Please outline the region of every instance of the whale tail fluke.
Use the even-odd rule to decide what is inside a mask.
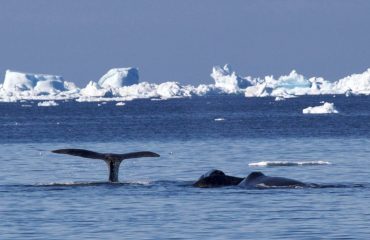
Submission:
[[[105,161],[121,161],[127,159],[135,158],[148,157],[159,157],[160,155],[156,153],[148,151],[133,152],[124,154],[102,153],[81,149],[57,149],[59,150],[54,150],[51,152],[61,154],[65,154],[82,157],[87,158],[104,160]]]
[[[83,149],[60,149],[51,151],[54,153],[61,154],[65,154],[87,158],[104,160],[107,164],[109,169],[109,182],[118,182],[118,175],[120,163],[124,160],[127,159],[146,157],[160,157],[160,155],[156,153],[148,151],[133,152],[124,154],[102,153],[100,153]]]
[[[160,157],[160,155],[156,153],[148,151],[141,151],[137,152],[133,152],[124,154],[111,154],[110,156],[114,158],[117,158],[122,160],[135,158],[148,157]]]
[[[76,156],[87,158],[98,159],[105,160],[105,154],[100,153],[87,150],[81,149],[57,149],[59,150],[54,150],[51,152],[61,154],[67,154],[71,155]]]

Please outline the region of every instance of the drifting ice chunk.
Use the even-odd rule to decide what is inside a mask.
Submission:
[[[117,101],[116,106],[122,106],[127,105],[123,102],[118,102]]]
[[[141,99],[156,97],[157,97],[156,90],[156,86],[158,85],[147,83],[149,82],[144,82],[130,86],[128,86],[117,89],[117,95],[122,97],[126,100],[130,100],[142,98]]]
[[[12,91],[16,91],[16,90],[20,91],[29,90],[33,89],[36,84],[37,81],[33,76],[22,73],[16,72],[10,71],[12,70],[7,70],[5,74],[5,77],[3,87],[5,90]]]
[[[37,105],[40,107],[47,107],[54,106],[58,106],[59,104],[54,101],[45,101],[43,102],[39,102]]]
[[[265,86],[268,84],[264,83],[260,83],[262,84],[259,84],[246,88],[244,93],[245,97],[262,97],[269,96],[268,90],[270,90]]]
[[[90,81],[85,88],[81,89],[80,93],[81,93],[82,96],[87,97],[105,97],[113,95],[109,89],[104,89],[94,81]]]
[[[157,90],[157,94],[163,99],[167,99],[177,97],[179,98],[184,97],[190,97],[191,95],[191,88],[189,89],[180,85],[179,83],[175,82],[168,82],[158,85]]]
[[[284,101],[285,99],[285,98],[281,96],[277,96],[275,99],[275,101]]]
[[[213,85],[208,85],[202,84],[193,89],[194,94],[198,96],[204,96],[208,94],[213,93],[215,89],[215,86]]]
[[[233,71],[232,70],[230,65],[226,64],[222,69],[220,66],[215,66],[212,71],[211,76],[214,79],[216,88],[220,89],[226,93],[230,94],[231,93],[237,93],[241,90],[239,89],[244,89],[249,86],[251,86],[251,84],[248,80],[244,79],[239,76]]]
[[[14,92],[29,91],[34,90],[39,93],[54,93],[71,90],[77,88],[73,83],[69,83],[64,81],[63,77],[54,75],[42,74],[38,74],[24,73],[7,70],[5,76],[3,87],[3,89],[9,92]]]
[[[311,83],[309,80],[305,79],[303,75],[298,74],[294,69],[290,74],[286,76],[282,76],[277,80],[276,81],[273,87],[276,88],[292,89],[297,88],[309,88],[311,87]]]
[[[324,104],[320,106],[313,107],[309,107],[302,110],[303,114],[327,114],[338,113],[338,112],[335,107],[333,103],[324,102]]]
[[[98,82],[101,87],[105,88],[120,88],[120,87],[133,85],[139,83],[139,73],[137,68],[113,68],[115,69],[110,69],[106,74],[102,76]]]
[[[370,94],[370,67],[368,70],[360,74],[354,74],[352,75],[339,80],[336,84],[335,89],[339,94],[347,94],[345,95],[354,94]]]

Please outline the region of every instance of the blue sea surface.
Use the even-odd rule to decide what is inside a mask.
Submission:
[[[235,96],[215,96],[209,97],[160,101],[140,100],[128,102],[122,107],[115,106],[115,102],[99,103],[60,102],[58,107],[37,107],[37,102],[0,103],[0,239],[320,239],[370,239],[370,96],[347,97],[339,96],[307,96],[275,102],[273,98],[247,98]],[[292,178],[304,182],[322,184],[326,188],[275,188],[247,189],[239,187],[207,188],[194,188],[191,184],[207,171],[213,168],[223,170],[226,174],[243,177],[254,171],[261,171],[266,175]],[[122,153],[146,150],[160,153],[160,158],[129,159],[123,162],[120,169],[120,183],[107,183],[107,166],[103,161],[56,154],[49,152],[59,148],[82,148],[100,152]],[[333,102],[340,114],[312,115],[301,114],[304,107],[321,105],[321,101]],[[331,163],[302,166],[253,167],[248,164],[264,161],[311,162],[323,161]]]

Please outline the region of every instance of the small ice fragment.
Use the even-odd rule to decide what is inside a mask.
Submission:
[[[37,105],[40,107],[47,107],[56,106],[60,105],[56,102],[52,100],[50,101],[39,102]]]
[[[281,101],[285,100],[285,98],[281,96],[277,96],[275,99],[275,101]]]
[[[117,101],[116,106],[122,106],[127,105],[123,102],[118,102]]]

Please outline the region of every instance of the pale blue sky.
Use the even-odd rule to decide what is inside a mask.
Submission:
[[[332,81],[352,73],[359,73],[370,67],[370,1],[362,0],[339,1],[291,0],[252,1],[242,0],[179,0],[133,0],[129,1],[115,0],[0,0],[0,70],[2,78],[6,69],[64,75],[65,79],[76,82],[79,86],[83,86],[90,80],[97,80],[109,69],[115,67],[137,66],[140,70],[141,81],[157,82],[176,81],[195,84],[212,82],[209,76],[212,66],[229,63],[242,75],[262,76],[287,74],[293,69],[307,76],[322,76]]]

